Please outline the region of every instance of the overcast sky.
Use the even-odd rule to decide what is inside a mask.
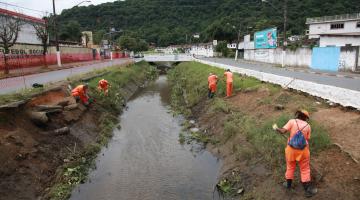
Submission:
[[[2,8],[19,12],[36,17],[40,17],[44,16],[45,13],[29,10],[24,8],[28,8],[45,12],[51,12],[52,14],[52,0],[0,0],[0,8]],[[56,7],[56,11],[58,15],[62,10],[70,8],[83,1],[84,0],[55,0]],[[107,2],[112,2],[116,0],[91,0],[91,3],[85,2],[80,5],[85,6],[93,4],[95,5]],[[16,6],[25,7],[21,8],[9,5],[7,4],[18,5]]]

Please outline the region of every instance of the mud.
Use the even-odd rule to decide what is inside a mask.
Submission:
[[[3,163],[0,167],[0,199],[36,199],[42,196],[46,188],[50,186],[54,177],[57,168],[62,165],[69,153],[66,147],[72,147],[77,142],[79,150],[86,144],[79,138],[71,134],[55,136],[48,134],[48,130],[52,130],[73,124],[64,121],[63,113],[51,114],[49,117],[51,121],[47,126],[40,127],[31,122],[26,113],[29,110],[33,109],[35,105],[56,105],[59,100],[68,95],[65,89],[54,92],[53,91],[33,99],[23,106],[13,110],[1,113],[0,132],[0,162]],[[82,129],[87,129],[90,131],[96,131],[93,127],[89,127],[88,124],[96,123],[95,119],[78,119],[74,120],[83,125]]]
[[[357,112],[349,111],[345,111],[340,108],[331,108],[311,97],[306,96],[287,91],[281,91],[276,97],[272,96],[272,102],[268,103],[263,103],[264,100],[272,95],[267,89],[262,88],[256,91],[246,92],[241,92],[226,100],[233,110],[237,110],[247,115],[260,119],[269,119],[276,118],[285,113],[291,114],[305,102],[315,107],[312,113],[313,119],[322,124],[328,131],[333,142],[338,142],[356,158],[360,152],[358,148],[359,140],[358,136],[359,131],[358,122],[360,116]],[[220,179],[224,178],[240,180],[237,188],[243,188],[245,192],[241,195],[234,197],[234,199],[305,199],[302,186],[300,183],[298,170],[295,181],[295,189],[291,192],[287,192],[282,188],[283,174],[277,174],[272,165],[264,160],[263,155],[257,153],[255,148],[247,140],[243,134],[238,134],[227,142],[214,145],[210,143],[206,147],[224,161],[220,173]],[[358,199],[360,195],[360,165],[353,161],[347,153],[341,150],[334,145],[318,154],[313,154],[311,160],[313,166],[318,174],[313,170],[315,183],[318,189],[318,193],[313,199]],[[210,106],[210,101],[205,99],[192,109],[193,116],[198,122],[201,130],[206,130],[213,140],[217,140],[221,141],[223,137],[224,123],[226,119],[231,113],[218,112],[209,112]],[[274,107],[279,103],[285,105],[284,110],[280,111]],[[237,154],[237,148],[245,149],[246,151]],[[284,103],[284,99],[292,99]]]
[[[49,122],[41,125],[33,123],[29,118],[28,111],[36,110],[36,106],[43,105],[55,105],[62,104],[63,106],[74,105],[75,101],[69,94],[67,85],[62,85],[59,89],[46,92],[38,95],[18,107],[9,107],[5,108],[0,111],[0,164],[0,200],[15,200],[22,199],[26,200],[41,199],[47,199],[49,191],[59,177],[59,170],[63,166],[75,159],[74,155],[84,151],[88,145],[97,142],[100,130],[98,125],[101,119],[102,111],[97,109],[97,105],[87,108],[81,105],[75,106],[71,109],[64,109],[60,112],[51,113],[47,114]],[[137,90],[138,83],[130,82],[126,91],[125,98],[127,98]],[[55,130],[60,129],[65,127],[70,127],[70,133],[67,131],[62,134],[53,134]],[[64,99],[68,101],[65,104]]]

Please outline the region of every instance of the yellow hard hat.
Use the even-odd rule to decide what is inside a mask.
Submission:
[[[310,115],[308,111],[303,109],[299,111],[302,113],[309,118],[310,118]]]

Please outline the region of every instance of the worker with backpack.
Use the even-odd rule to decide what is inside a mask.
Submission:
[[[298,162],[300,170],[301,180],[305,190],[305,196],[310,197],[316,194],[317,190],[311,186],[310,163],[310,157],[309,142],[311,134],[311,127],[308,121],[310,116],[308,111],[304,110],[298,110],[295,114],[295,118],[288,121],[286,125],[282,128],[278,128],[276,124],[273,125],[273,129],[283,134],[288,133],[289,131],[290,135],[287,142],[287,146],[285,150],[286,164],[286,171],[285,175],[286,181],[284,184],[285,187],[290,190],[291,188],[294,177],[294,173],[296,168],[296,162]]]

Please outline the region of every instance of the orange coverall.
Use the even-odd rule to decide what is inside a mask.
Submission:
[[[215,93],[217,88],[217,81],[218,77],[215,75],[210,75],[208,78],[208,87],[211,93]]]
[[[233,85],[233,73],[228,71],[224,73],[224,76],[226,76],[226,96],[229,97],[232,95]]]
[[[86,93],[87,92],[84,86],[85,85],[80,85],[78,86],[71,91],[72,95],[72,96],[76,98],[77,97],[81,99],[79,100],[81,100],[83,104],[88,104],[88,101],[89,99]]]
[[[108,88],[109,84],[107,80],[103,79],[101,79],[98,83],[98,88],[99,90],[103,90],[106,95],[108,92]]]
[[[311,129],[310,125],[307,125],[308,123],[299,119],[291,119],[283,128],[290,132],[290,136],[288,140],[289,143],[289,141],[296,133],[299,129],[303,129],[302,132],[307,142],[307,145],[303,150],[291,148],[288,144],[285,150],[286,163],[287,167],[285,175],[285,178],[293,180],[294,178],[294,174],[296,167],[296,160],[299,164],[301,178],[301,182],[306,183],[304,182],[309,182],[311,181],[310,170],[310,153],[308,141],[309,141],[311,134]]]

